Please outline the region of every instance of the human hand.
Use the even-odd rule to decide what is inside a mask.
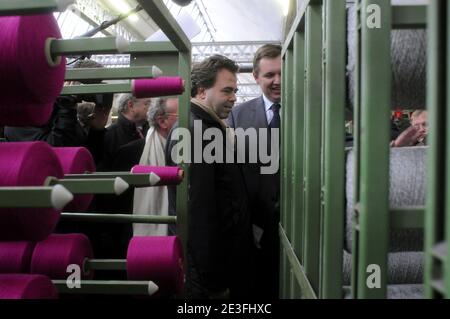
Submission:
[[[413,126],[412,126],[408,128],[398,136],[396,140],[391,143],[392,148],[393,147],[403,147],[416,145],[417,143],[422,141],[424,140],[426,136],[426,132],[424,132],[417,128]]]

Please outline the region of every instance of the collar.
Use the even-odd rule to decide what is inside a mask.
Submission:
[[[263,94],[262,97],[263,97],[263,101],[265,108],[266,113],[272,106],[272,105],[276,104],[278,104],[271,101]],[[281,103],[277,103],[279,104],[281,104]]]

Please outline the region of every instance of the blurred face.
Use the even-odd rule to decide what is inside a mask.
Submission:
[[[259,70],[253,74],[256,81],[260,87],[264,94],[271,102],[275,103],[279,103],[281,100],[281,56],[275,58],[262,58],[259,63]]]
[[[204,102],[207,106],[211,107],[220,119],[226,119],[231,111],[233,106],[236,101],[237,83],[237,78],[235,74],[226,69],[222,69],[217,73],[216,80],[214,86],[208,89],[201,89],[197,97]]]
[[[426,136],[428,132],[427,127],[427,113],[428,112],[424,111],[417,116],[412,119],[411,123],[412,125],[417,131],[420,135],[419,138],[419,142],[421,142]]]
[[[163,126],[164,124],[164,128],[170,131],[173,126],[177,120],[178,118],[178,98],[169,98],[166,103],[166,107],[167,113],[166,112],[167,117],[164,121]]]
[[[129,111],[131,112],[132,118],[134,123],[145,122],[147,119],[147,114],[151,100],[152,99],[137,99],[134,103],[130,102],[129,103]]]

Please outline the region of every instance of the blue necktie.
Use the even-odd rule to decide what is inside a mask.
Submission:
[[[275,128],[280,128],[280,121],[281,123],[280,114],[279,110],[280,112],[281,105],[279,104],[273,104],[271,107],[271,109],[273,113],[273,117],[269,125],[269,127],[270,129]]]

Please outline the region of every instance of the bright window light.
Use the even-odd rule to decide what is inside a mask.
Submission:
[[[290,0],[279,0],[281,3],[283,10],[283,15],[286,16],[287,16],[289,12],[289,8]]]
[[[123,0],[110,0],[109,2],[112,7],[118,12],[121,14],[123,14],[127,13],[132,10],[132,9],[128,3],[127,3]],[[126,18],[130,20],[133,22],[137,22],[139,19],[137,14],[133,14]]]

